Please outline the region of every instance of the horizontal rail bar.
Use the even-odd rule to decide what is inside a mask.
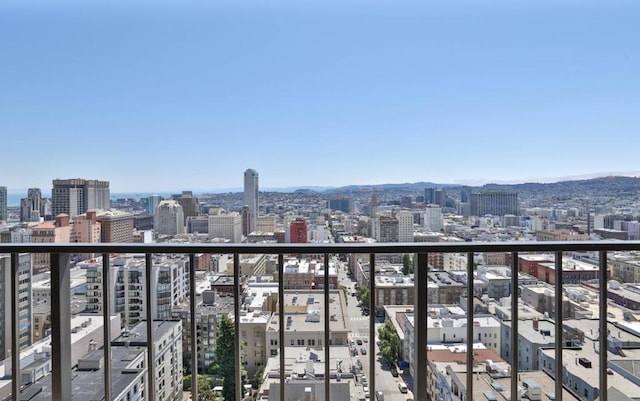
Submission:
[[[252,243],[214,244],[178,244],[156,243],[152,244],[96,243],[0,243],[0,253],[66,253],[70,252],[79,253],[181,253],[235,254],[260,253],[265,254],[298,253],[318,254],[329,253],[385,254],[392,253],[423,253],[440,252],[444,253],[473,252],[544,252],[587,251],[640,251],[640,241],[622,241],[607,240],[603,241],[526,241],[444,243],[374,243],[294,244],[256,244]]]

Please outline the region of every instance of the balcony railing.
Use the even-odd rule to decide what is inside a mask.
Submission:
[[[414,276],[414,336],[410,341],[414,346],[414,400],[427,400],[427,288],[427,254],[432,253],[466,253],[467,277],[472,277],[475,269],[473,259],[476,252],[511,253],[512,272],[518,272],[518,253],[554,253],[556,273],[563,270],[563,253],[573,251],[597,252],[599,256],[599,345],[601,350],[607,350],[607,285],[607,252],[640,251],[640,241],[582,241],[573,242],[435,243],[340,244],[80,244],[0,244],[0,254],[11,254],[10,290],[11,294],[11,355],[19,355],[19,267],[18,258],[21,253],[47,253],[51,255],[51,274],[52,396],[53,400],[72,400],[71,334],[70,254],[103,254],[102,281],[106,287],[110,285],[109,268],[109,254],[145,254],[146,282],[151,283],[152,254],[182,254],[190,257],[190,314],[196,317],[196,289],[195,254],[233,254],[235,288],[234,296],[235,332],[240,332],[240,255],[245,254],[269,254],[278,256],[279,290],[284,288],[284,255],[295,254],[324,255],[324,281],[329,281],[329,256],[337,254],[369,254],[371,274],[375,272],[376,254],[415,254],[417,261]],[[466,285],[467,315],[466,366],[473,366],[474,316],[474,281],[470,278]],[[112,400],[111,371],[110,322],[108,313],[103,313],[104,349],[104,400]],[[279,318],[280,400],[286,401],[285,368],[285,319]],[[518,342],[513,339],[510,343],[511,367],[511,394],[518,394]],[[240,335],[235,335],[235,393],[238,401],[242,398]],[[607,352],[599,352],[599,398],[607,401]],[[148,377],[154,377],[153,325],[147,323],[147,359]],[[555,322],[563,321],[562,279],[555,282]],[[20,359],[13,357],[12,362],[12,395],[20,394],[21,386]],[[511,294],[511,333],[518,333],[518,297],[515,289]],[[554,372],[563,372],[562,343],[556,340],[555,347],[556,354]],[[369,310],[376,311],[376,279],[370,278],[369,283]],[[467,373],[464,400],[473,400],[474,376]],[[324,363],[325,400],[330,400],[330,363]],[[197,319],[190,318],[190,344],[197,344]],[[555,400],[563,401],[563,381],[555,379]],[[375,339],[376,313],[369,315],[369,338]],[[371,366],[375,366],[376,342],[370,340],[368,356]],[[284,316],[284,291],[278,291],[278,316]],[[329,345],[330,319],[324,318],[324,344]],[[376,375],[370,373],[369,386],[373,398],[376,388]],[[324,286],[324,309],[329,310],[329,286]],[[197,399],[197,375],[193,374],[192,399]],[[511,289],[519,288],[518,274],[511,274]],[[562,324],[555,324],[555,339],[563,338]],[[103,291],[103,305],[110,305],[110,291]],[[198,366],[198,354],[191,351],[191,366]],[[151,308],[146,307],[146,322],[154,321]],[[330,346],[324,346],[324,361],[329,361]],[[154,391],[147,389],[147,399],[155,400]],[[151,286],[146,285],[146,300],[151,299]],[[153,380],[146,380],[148,386]]]

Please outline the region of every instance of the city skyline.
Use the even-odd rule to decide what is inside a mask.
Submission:
[[[249,165],[261,173],[261,187],[372,185],[407,182],[480,185],[486,183],[551,182],[579,176],[639,175],[635,153],[640,143],[638,111],[640,104],[640,54],[635,17],[640,5],[630,1],[576,3],[571,1],[479,2],[324,2],[300,4],[282,1],[266,4],[255,2],[180,3],[156,2],[154,8],[120,2],[81,4],[71,1],[29,3],[8,1],[0,5],[0,40],[5,56],[0,71],[5,80],[0,96],[0,122],[4,166],[0,182],[11,193],[36,186],[49,193],[52,179],[82,177],[109,180],[114,193],[171,192],[186,188],[196,191],[243,188],[239,176]]]

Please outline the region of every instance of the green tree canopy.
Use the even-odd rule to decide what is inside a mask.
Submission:
[[[361,287],[359,293],[359,298],[363,305],[369,305],[369,289],[366,287]]]
[[[235,401],[235,371],[234,344],[235,328],[232,321],[227,315],[223,315],[219,321],[217,331],[216,356],[215,368],[211,368],[217,372],[222,378],[223,382],[223,396],[226,401]]]
[[[390,321],[386,321],[384,325],[380,327],[378,331],[381,349],[381,356],[388,361],[397,364],[399,356],[398,352],[399,348],[399,339],[394,326]]]
[[[408,275],[414,273],[413,262],[410,255],[408,254],[403,254],[402,263],[403,263],[403,267],[402,271],[404,275]]]

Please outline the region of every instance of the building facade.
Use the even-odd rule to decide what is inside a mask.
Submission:
[[[244,173],[244,185],[243,204],[249,207],[250,217],[249,232],[253,232],[256,228],[257,218],[259,211],[259,176],[257,171],[253,169],[247,169]]]
[[[184,232],[184,216],[183,207],[178,202],[171,200],[164,200],[166,201],[161,201],[156,209],[156,213],[154,216],[154,228],[156,235],[169,235],[173,236]]]
[[[67,214],[71,217],[84,213],[88,210],[93,209],[110,209],[110,193],[108,181],[78,179],[57,179],[53,180],[52,196],[52,214],[54,217],[62,213]]]

